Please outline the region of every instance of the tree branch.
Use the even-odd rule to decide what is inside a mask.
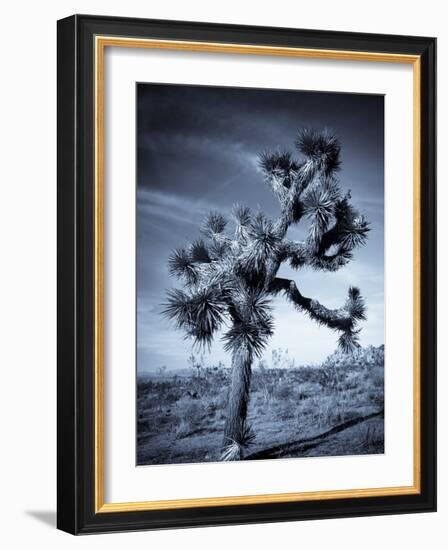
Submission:
[[[289,300],[299,309],[305,312],[314,320],[332,329],[355,335],[355,327],[357,320],[364,318],[364,307],[363,300],[357,289],[349,288],[349,297],[346,303],[343,307],[336,309],[328,309],[316,300],[303,296],[297,287],[296,283],[292,280],[281,278],[275,278],[271,285],[270,290],[273,294],[277,294],[283,291]],[[353,305],[356,302],[357,307],[355,311]]]
[[[352,257],[352,253],[348,251],[341,245],[336,245],[336,249],[334,253],[330,255],[326,255],[327,248],[322,252],[316,250],[306,242],[291,241],[287,241],[283,244],[282,251],[282,256],[281,261],[289,260],[290,264],[293,269],[298,269],[303,266],[307,265],[316,269],[328,271],[335,271],[349,262]]]

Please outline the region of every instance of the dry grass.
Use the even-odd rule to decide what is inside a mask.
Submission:
[[[285,352],[277,351],[269,365],[265,362],[256,366],[253,371],[248,417],[248,425],[256,436],[249,450],[253,452],[277,445],[316,435],[346,421],[364,416],[382,409],[384,405],[384,353],[382,348],[367,348],[353,358],[336,353],[320,366],[297,367]],[[196,369],[193,375],[187,371],[181,375],[170,375],[168,370],[164,374],[140,376],[138,380],[138,464],[184,463],[220,460],[230,372],[222,364],[217,367]],[[384,453],[384,429],[382,416],[348,429],[303,456]]]

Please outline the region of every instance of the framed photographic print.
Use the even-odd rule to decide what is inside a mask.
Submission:
[[[435,394],[436,337],[435,154],[435,39],[77,15],[58,21],[58,527],[72,534],[433,511],[436,507]]]

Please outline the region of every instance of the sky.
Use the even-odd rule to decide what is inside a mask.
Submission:
[[[303,295],[317,299],[329,308],[339,307],[344,303],[349,285],[358,285],[367,303],[367,321],[363,322],[360,337],[361,346],[384,344],[384,97],[373,95],[140,83],[137,87],[137,368],[139,372],[154,371],[165,365],[168,369],[184,369],[193,344],[161,314],[168,289],[183,286],[169,275],[168,260],[170,253],[200,237],[199,227],[203,218],[211,209],[228,214],[235,202],[261,209],[274,219],[280,212],[278,202],[265,183],[258,165],[258,156],[262,151],[295,150],[294,144],[299,128],[332,129],[340,138],[342,167],[338,174],[342,191],[351,190],[352,204],[370,221],[371,229],[367,245],[355,251],[353,261],[335,273],[316,272],[308,268],[296,271],[283,264],[278,275],[294,279]],[[274,299],[275,332],[263,357],[269,363],[273,350],[281,348],[299,365],[320,362],[335,350],[338,334],[328,328],[319,326],[280,296]],[[230,363],[218,336],[204,359],[206,364]],[[288,238],[301,240],[306,222],[289,229]]]

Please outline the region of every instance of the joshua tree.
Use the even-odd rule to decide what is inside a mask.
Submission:
[[[163,377],[164,376],[167,369],[167,366],[165,365],[158,367],[158,372],[159,376]]]
[[[260,165],[267,183],[280,203],[280,216],[274,220],[245,206],[235,205],[232,212],[233,230],[229,232],[227,219],[219,212],[210,212],[201,227],[202,238],[185,248],[174,251],[169,261],[170,272],[182,280],[185,289],[169,291],[165,314],[199,346],[210,346],[217,332],[222,329],[225,350],[232,356],[231,386],[223,445],[223,459],[237,460],[242,458],[245,448],[253,437],[246,420],[253,358],[260,357],[274,329],[271,302],[273,297],[281,293],[300,311],[306,313],[312,320],[339,332],[339,347],[346,353],[358,347],[358,321],[365,319],[364,301],[357,287],[350,287],[344,305],[332,311],[314,299],[302,295],[295,281],[276,276],[281,264],[287,261],[296,271],[305,266],[318,270],[335,271],[350,262],[354,248],[365,244],[369,230],[368,223],[350,204],[350,192],[343,194],[335,175],[340,166],[340,146],[337,137],[328,131],[301,130],[295,143],[301,158],[296,159],[288,152],[263,153],[260,157]],[[307,236],[301,243],[287,239],[288,227],[302,221],[307,221]]]

